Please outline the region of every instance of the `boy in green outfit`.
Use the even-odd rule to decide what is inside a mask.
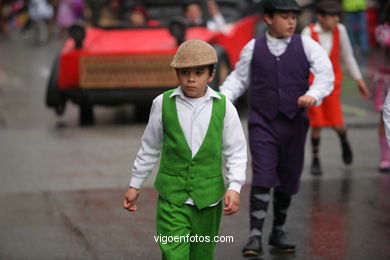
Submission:
[[[175,89],[163,93],[154,100],[148,124],[143,135],[141,148],[138,153],[132,170],[133,174],[129,188],[125,195],[123,207],[130,211],[137,211],[136,201],[140,192],[140,187],[150,173],[161,154],[160,165],[154,185],[159,194],[156,219],[157,235],[163,237],[179,237],[175,241],[166,243],[159,242],[163,258],[171,260],[200,259],[213,259],[215,246],[214,238],[218,233],[223,208],[224,215],[230,215],[236,213],[239,207],[239,192],[244,183],[247,157],[246,141],[236,109],[225,96],[211,89],[207,84],[211,82],[215,74],[214,66],[217,62],[217,54],[213,47],[204,41],[196,40],[189,40],[180,45],[171,65],[176,71],[180,85]],[[222,157],[226,162],[228,188],[226,193],[222,171]]]

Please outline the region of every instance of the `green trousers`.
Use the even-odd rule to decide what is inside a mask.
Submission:
[[[214,251],[216,244],[213,240],[218,234],[222,212],[222,202],[215,206],[199,210],[194,206],[185,204],[181,207],[175,206],[166,200],[159,197],[157,205],[157,214],[156,218],[157,236],[160,236],[159,245],[162,252],[162,260],[214,260]],[[173,241],[175,236],[177,241]]]

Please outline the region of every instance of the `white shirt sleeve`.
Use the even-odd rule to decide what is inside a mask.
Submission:
[[[163,137],[162,116],[162,95],[159,95],[153,102],[150,114],[149,121],[146,127],[141,140],[141,147],[137,154],[132,170],[132,177],[130,182],[130,186],[139,189],[147,178],[151,172],[159,158],[161,153]]]
[[[226,162],[226,168],[227,170],[226,177],[228,180],[228,190],[233,190],[239,193],[243,184],[245,183],[246,175],[247,151],[246,140],[238,114],[236,109],[229,99],[226,99],[226,112],[224,120],[223,139],[223,156]]]
[[[310,64],[310,70],[315,76],[314,80],[306,95],[310,95],[316,99],[316,106],[320,105],[323,99],[331,93],[334,87],[334,77],[333,68],[330,60],[328,55],[324,49],[315,41],[309,37],[305,36],[302,36],[302,41],[305,53]]]
[[[301,35],[304,36],[311,37],[311,32],[309,27],[308,26],[306,27],[302,30]]]
[[[232,101],[234,101],[243,94],[248,87],[249,87],[251,74],[251,62],[255,43],[255,39],[253,39],[247,43],[242,50],[240,54],[240,59],[237,63],[234,70],[228,76],[220,87],[220,91],[225,95]]]
[[[340,47],[341,55],[345,65],[347,68],[352,77],[356,80],[362,79],[362,76],[358,65],[354,56],[353,51],[347,31],[344,25],[342,24],[338,24],[339,33],[340,37]]]
[[[389,91],[386,97],[383,107],[383,118],[385,127],[387,142],[389,146],[390,144],[390,95],[390,91]]]

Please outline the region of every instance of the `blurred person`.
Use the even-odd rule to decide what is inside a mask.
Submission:
[[[382,118],[384,122],[385,134],[387,140],[387,144],[389,147],[390,143],[390,94],[389,94],[390,92],[388,92],[385,99],[383,106],[383,118]],[[384,172],[388,172],[387,168],[382,171]]]
[[[84,20],[84,9],[85,7],[84,0],[74,0],[72,7],[73,7],[73,10],[76,20]]]
[[[147,11],[143,6],[137,4],[132,6],[130,10],[130,14],[128,16],[128,24],[133,27],[157,26],[160,25],[159,21],[149,19],[149,17]]]
[[[216,2],[211,0],[208,0],[207,3],[208,9],[211,19],[204,24],[202,10],[200,4],[197,2],[191,2],[184,5],[183,10],[183,15],[187,20],[190,26],[199,26],[206,25],[209,30],[214,31],[225,31],[228,27],[226,22],[223,16],[220,12],[218,6]]]
[[[33,32],[33,37],[38,44],[45,43],[49,40],[49,30],[48,26],[49,20],[53,17],[54,11],[52,5],[47,2],[47,0],[31,0],[29,7],[29,15],[32,23],[31,25]]]
[[[158,241],[162,254],[162,260],[213,260],[216,242],[212,239],[218,234],[222,214],[231,216],[239,210],[240,190],[245,181],[245,174],[247,157],[245,136],[235,107],[226,97],[208,86],[215,74],[214,66],[217,62],[217,53],[211,45],[201,40],[189,40],[180,45],[170,65],[176,70],[179,86],[160,95],[153,102],[150,117],[142,138],[142,143],[133,167],[133,173],[129,187],[124,197],[123,207],[131,212],[137,210],[137,201],[141,186],[151,172],[161,153],[160,165],[154,185],[159,195],[157,204],[156,227],[158,236],[171,237],[180,236],[185,238],[191,236],[191,240]],[[222,167],[224,159],[227,172],[228,189],[226,191]],[[193,239],[199,236],[210,240],[197,241]]]
[[[250,94],[250,113],[248,121],[249,144],[252,157],[252,179],[250,195],[250,229],[248,241],[242,250],[243,256],[258,256],[262,254],[263,227],[265,222],[269,203],[273,201],[273,221],[272,228],[268,243],[278,251],[284,253],[294,253],[296,249],[294,242],[289,239],[284,227],[293,196],[299,191],[300,180],[303,168],[306,136],[309,125],[306,108],[320,104],[324,97],[330,94],[333,88],[334,77],[330,60],[324,49],[316,42],[309,37],[295,34],[300,7],[295,0],[265,0],[264,5],[264,20],[269,30],[263,35],[250,41],[241,51],[240,58],[235,68],[220,87],[222,93],[234,101],[248,89]],[[315,74],[315,79],[310,90],[308,86],[308,79],[310,70]]]
[[[369,51],[368,28],[367,23],[368,25],[366,14],[367,5],[366,4],[366,0],[342,0],[342,7],[345,12],[347,28],[348,32],[353,48],[358,47],[360,52],[364,54],[368,53]]]
[[[130,15],[129,16],[129,23],[131,26],[138,27],[146,26],[147,24],[148,19],[148,15],[145,8],[139,5],[135,5],[133,6],[132,6]]]
[[[60,27],[65,29],[71,26],[78,20],[82,20],[83,18],[83,13],[84,5],[83,0],[61,0],[59,4],[57,16],[57,22]]]
[[[99,14],[98,25],[103,27],[118,26],[120,23],[120,13],[121,13],[119,0],[111,0],[106,3],[103,7],[99,8]]]
[[[376,110],[381,112],[380,119],[378,125],[378,129],[380,153],[379,171],[384,172],[390,172],[389,149],[388,143],[386,141],[386,137],[384,120],[386,124],[387,139],[389,140],[390,128],[390,108],[388,91],[390,87],[390,3],[388,3],[384,10],[383,23],[377,26],[375,33],[377,41],[383,50],[383,57],[380,65],[374,75],[372,84],[374,92],[374,106]]]
[[[311,174],[316,175],[322,174],[319,157],[320,137],[322,127],[332,127],[336,132],[340,139],[342,151],[342,159],[344,163],[348,165],[352,163],[353,159],[353,154],[347,136],[347,130],[343,118],[340,97],[342,80],[343,74],[340,59],[341,56],[349,72],[353,77],[362,96],[365,98],[369,98],[369,92],[364,81],[357,63],[354,57],[352,49],[345,26],[339,22],[342,11],[341,5],[337,1],[331,0],[323,0],[316,5],[317,18],[318,22],[307,27],[302,31],[302,35],[309,36],[321,44],[328,54],[331,60],[335,77],[334,89],[330,95],[324,99],[321,105],[317,107],[312,107],[308,109],[308,114],[310,119],[312,152],[313,157],[311,167]]]

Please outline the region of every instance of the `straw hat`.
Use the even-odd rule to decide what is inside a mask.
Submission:
[[[203,66],[209,65],[217,63],[217,54],[215,50],[211,45],[204,41],[200,40],[188,40],[181,44],[178,49],[171,63],[171,67],[176,68],[183,68]]]

